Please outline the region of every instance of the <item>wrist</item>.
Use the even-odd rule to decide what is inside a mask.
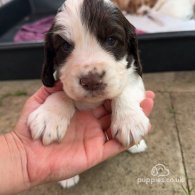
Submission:
[[[25,149],[22,142],[14,132],[10,132],[10,133],[0,136],[0,157],[1,155],[0,162],[0,176],[1,174],[0,181],[0,194],[6,194],[15,193],[28,189],[30,186],[28,177],[27,164],[27,158],[26,154]]]

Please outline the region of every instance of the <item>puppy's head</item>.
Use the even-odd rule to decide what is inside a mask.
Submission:
[[[79,101],[85,101],[92,102],[101,101],[107,99],[111,99],[121,93],[128,81],[130,74],[137,74],[141,75],[141,67],[138,53],[136,36],[134,27],[129,23],[118,8],[108,0],[66,0],[56,16],[55,21],[51,29],[46,36],[45,51],[45,62],[43,68],[42,78],[44,85],[51,87],[55,82],[53,75],[54,71],[57,71],[59,78],[63,84],[63,88],[67,95],[74,100]]]

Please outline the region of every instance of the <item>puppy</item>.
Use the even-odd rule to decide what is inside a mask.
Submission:
[[[193,9],[194,0],[113,0],[113,2],[117,4],[120,8],[121,9],[131,14],[135,14],[140,15],[147,14],[148,12],[153,11],[158,12],[162,14],[167,15],[180,19],[188,19],[192,18],[194,10]]]
[[[120,7],[120,9],[124,10],[129,13],[132,14],[143,14],[139,12],[141,11],[139,10],[142,10],[144,6],[145,7],[152,8],[156,4],[158,0],[111,0],[115,3]]]
[[[43,66],[42,79],[44,86],[51,87],[55,85],[54,71],[63,85],[63,92],[55,93],[49,96],[43,104],[29,116],[28,122],[33,139],[38,139],[42,137],[43,144],[47,145],[56,141],[60,142],[65,135],[70,121],[76,110],[94,109],[108,99],[112,100],[112,117],[111,130],[113,138],[115,138],[123,145],[127,147],[134,141],[137,145],[146,133],[147,134],[149,127],[149,120],[145,115],[140,107],[140,103],[144,98],[145,93],[144,86],[142,79],[142,68],[140,62],[136,36],[134,27],[130,24],[117,7],[110,0],[66,0],[55,17],[55,21],[50,30],[46,35],[45,46],[45,61]],[[79,176],[60,182],[65,187],[70,187],[79,181]],[[147,148],[143,140],[141,143],[141,150]],[[131,151],[134,152],[136,145]]]

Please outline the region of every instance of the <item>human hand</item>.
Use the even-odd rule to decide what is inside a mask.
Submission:
[[[28,115],[41,105],[51,93],[55,93],[63,88],[59,82],[54,88],[49,88],[43,87],[34,94],[26,103],[15,130],[13,133],[18,137],[25,151],[26,156],[21,158],[26,159],[26,168],[28,179],[29,186],[32,186],[46,182],[63,180],[74,176],[115,155],[127,149],[122,147],[119,143],[111,138],[109,129],[110,125],[110,114],[111,112],[109,102],[107,102],[102,106],[90,112],[76,112],[72,119],[65,136],[61,143],[54,143],[48,146],[44,146],[40,140],[32,140],[30,131],[27,125]],[[148,91],[146,94],[146,99],[140,104],[146,115],[149,115],[153,106],[154,93]],[[111,140],[106,140],[105,132],[106,133]]]

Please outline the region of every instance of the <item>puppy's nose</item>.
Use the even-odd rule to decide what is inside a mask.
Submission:
[[[88,91],[103,90],[105,87],[105,85],[102,80],[103,77],[104,76],[97,73],[91,73],[87,75],[80,78],[80,84],[84,89]]]

